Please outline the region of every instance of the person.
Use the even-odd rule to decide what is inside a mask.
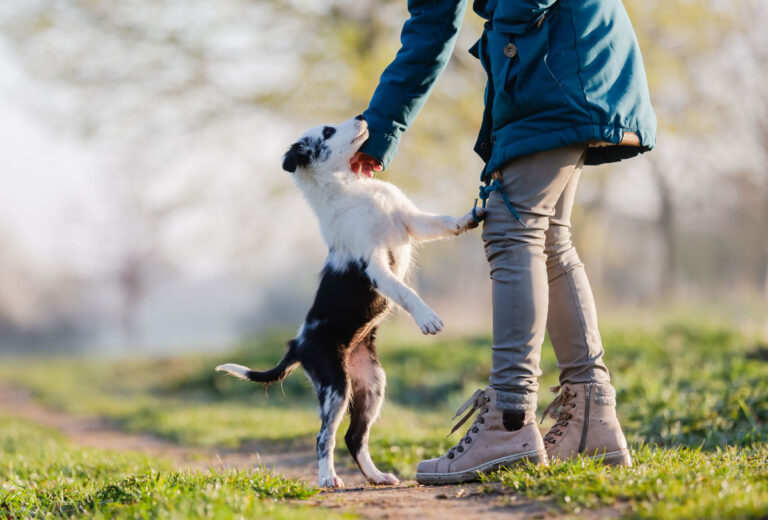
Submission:
[[[486,20],[482,36],[470,50],[487,72],[484,113],[475,150],[485,162],[484,181],[498,184],[509,202],[509,208],[500,191],[490,192],[482,234],[492,281],[493,350],[489,386],[476,392],[460,411],[469,410],[457,427],[476,412],[475,420],[455,447],[439,458],[423,461],[417,467],[417,481],[426,484],[463,482],[476,478],[479,472],[524,461],[546,465],[547,461],[588,455],[609,464],[632,465],[627,444],[615,412],[616,398],[605,363],[593,295],[584,269],[572,241],[570,217],[582,166],[619,161],[653,149],[657,127],[639,47],[629,18],[620,0],[475,0],[473,10]],[[408,0],[409,17],[401,32],[402,47],[383,74],[364,115],[371,135],[349,164],[354,171],[370,175],[387,167],[395,155],[402,136],[417,115],[451,55],[468,0]],[[546,410],[558,420],[542,439],[535,420],[541,347],[548,330],[560,370],[558,395]]]

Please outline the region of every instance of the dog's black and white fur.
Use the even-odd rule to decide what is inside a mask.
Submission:
[[[329,252],[314,302],[296,338],[288,343],[287,353],[276,367],[261,373],[236,364],[223,364],[216,369],[250,381],[272,383],[285,379],[300,363],[315,386],[320,403],[321,429],[317,437],[320,487],[340,487],[344,485],[335,472],[333,458],[336,431],[348,407],[352,418],[345,439],[348,448],[366,478],[373,484],[397,484],[395,475],[380,472],[372,462],[368,449],[369,428],[378,416],[384,395],[385,374],[378,360],[375,345],[375,331],[393,301],[410,313],[424,334],[435,334],[443,328],[443,321],[403,280],[410,266],[412,243],[457,235],[477,226],[470,212],[459,219],[422,212],[395,186],[383,181],[359,177],[349,169],[349,160],[368,137],[367,124],[361,115],[339,125],[316,127],[306,132],[285,154],[283,168],[293,174],[294,181],[316,214]]]

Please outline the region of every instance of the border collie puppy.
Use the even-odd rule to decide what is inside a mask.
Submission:
[[[398,479],[377,469],[369,456],[368,443],[370,427],[377,417],[384,397],[385,374],[378,360],[375,345],[375,331],[393,301],[410,313],[423,334],[437,334],[443,327],[443,321],[403,280],[410,266],[412,242],[455,236],[477,225],[470,212],[459,218],[423,213],[393,184],[356,175],[350,170],[349,161],[368,136],[367,124],[361,115],[338,125],[321,126],[308,130],[284,155],[283,168],[290,173],[319,220],[323,237],[329,249],[314,302],[296,338],[289,342],[287,352],[276,367],[262,372],[231,363],[219,366],[215,369],[249,381],[268,383],[281,381],[301,364],[316,388],[322,424],[316,443],[320,487],[343,487],[342,481],[335,473],[333,458],[336,431],[348,408],[352,417],[345,437],[346,445],[367,480],[374,484],[397,484]]]

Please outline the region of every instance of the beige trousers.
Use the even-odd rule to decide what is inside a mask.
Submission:
[[[609,373],[602,360],[603,350],[598,328],[594,298],[582,263],[571,240],[570,217],[587,145],[574,145],[553,150],[535,153],[512,160],[501,171],[503,188],[525,225],[513,216],[498,193],[494,191],[488,200],[487,213],[482,234],[492,281],[493,315],[493,351],[490,384],[499,393],[498,406],[504,409],[535,409],[541,351],[546,329],[549,333],[557,357],[561,383],[610,383]]]

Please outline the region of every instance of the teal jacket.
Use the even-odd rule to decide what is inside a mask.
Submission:
[[[485,111],[475,150],[486,163],[486,171],[494,171],[515,157],[581,142],[600,143],[604,146],[589,147],[585,163],[594,164],[617,161],[651,149],[655,146],[656,125],[640,51],[630,20],[620,0],[474,0],[474,11],[486,20],[484,32],[470,52],[480,60],[488,76],[485,94]],[[451,55],[468,0],[408,0],[410,17],[404,25],[401,36],[402,45],[395,59],[386,69],[364,115],[369,124],[370,136],[361,150],[379,159],[386,169],[396,153],[399,141],[418,113]],[[639,140],[639,146],[621,145],[627,133],[633,133]]]

